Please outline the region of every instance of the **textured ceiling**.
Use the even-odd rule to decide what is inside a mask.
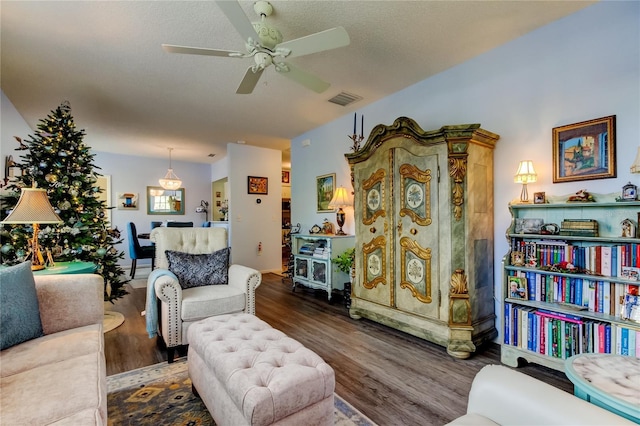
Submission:
[[[1,1],[1,88],[31,127],[63,101],[70,101],[77,126],[87,131],[85,142],[95,150],[166,158],[168,147],[174,147],[173,159],[210,163],[226,153],[226,144],[240,140],[252,145],[287,150],[291,138],[335,119],[587,6],[593,1],[522,1],[271,1],[275,10],[269,21],[289,40],[341,25],[350,33],[350,46],[292,59],[292,63],[332,84],[322,95],[311,91],[267,68],[252,95],[235,95],[235,91],[252,59],[170,54],[160,49],[162,43],[242,51],[244,42],[214,1]],[[326,101],[343,90],[364,98],[344,108]],[[251,21],[258,21],[251,0],[239,2]]]

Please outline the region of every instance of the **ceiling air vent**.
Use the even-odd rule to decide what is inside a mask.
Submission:
[[[342,92],[330,99],[328,101],[342,106],[345,106],[358,101],[362,99],[362,97],[357,95],[351,94],[346,92]]]

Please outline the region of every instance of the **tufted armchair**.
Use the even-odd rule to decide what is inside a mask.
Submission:
[[[191,324],[202,319],[218,315],[240,312],[255,314],[255,290],[260,285],[262,277],[260,271],[240,265],[230,265],[228,269],[228,285],[206,285],[184,288],[175,274],[169,271],[169,261],[166,250],[194,255],[210,254],[227,247],[228,243],[226,228],[176,228],[158,227],[151,230],[150,239],[156,246],[155,270],[149,275],[147,287],[146,319],[149,336],[160,335],[167,347],[168,362],[173,362],[176,347],[188,345],[187,330]],[[188,265],[187,269],[198,269]]]

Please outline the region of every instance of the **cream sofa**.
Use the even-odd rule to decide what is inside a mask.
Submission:
[[[482,426],[480,425],[596,425],[600,426],[629,425],[635,424],[617,415],[576,397],[571,394],[524,374],[500,365],[490,365],[482,368],[474,378],[469,396],[467,414],[453,421],[448,425]]]
[[[106,384],[106,373],[102,324],[104,314],[103,281],[101,276],[93,274],[35,276],[35,281],[44,336],[11,347],[0,352],[0,425],[107,425]]]
[[[149,275],[147,286],[146,317],[147,331],[150,338],[158,334],[162,337],[167,348],[168,363],[173,362],[175,349],[188,344],[187,330],[192,323],[212,316],[242,312],[255,314],[255,291],[262,281],[262,274],[254,269],[235,264],[228,266],[228,285],[206,285],[183,289],[176,275],[169,271],[169,262],[166,254],[167,250],[195,255],[209,254],[228,247],[227,229],[221,227],[181,228],[155,227],[150,234],[150,240],[156,244],[155,270]],[[194,274],[199,275],[198,268],[194,266]]]

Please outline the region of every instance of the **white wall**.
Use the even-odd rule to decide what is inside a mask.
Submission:
[[[130,264],[128,249],[127,222],[134,222],[137,228],[138,233],[149,232],[151,221],[193,221],[195,226],[201,226],[205,219],[204,213],[196,213],[194,209],[200,205],[202,199],[211,204],[211,177],[210,164],[184,162],[172,160],[172,165],[174,172],[182,181],[182,186],[185,190],[185,215],[147,215],[146,186],[159,186],[158,180],[166,174],[169,163],[169,159],[162,159],[131,156],[101,152],[95,152],[94,162],[100,168],[99,173],[106,175],[111,175],[111,206],[117,206],[116,194],[124,192],[139,193],[139,210],[124,210],[112,209],[112,227],[117,227],[122,233],[124,240],[119,249],[125,251],[125,264]],[[139,260],[138,265],[151,262],[146,260]],[[141,241],[141,245],[149,242]]]
[[[640,142],[640,2],[600,2],[564,19],[557,21],[440,74],[357,111],[365,114],[365,136],[377,123],[390,124],[400,115],[415,119],[425,130],[437,129],[444,125],[481,122],[482,127],[501,136],[495,152],[495,253],[486,260],[494,262],[496,282],[496,313],[502,292],[501,285],[500,260],[508,249],[504,233],[510,222],[507,206],[510,201],[519,197],[521,186],[512,182],[519,160],[532,159],[538,173],[538,183],[529,184],[529,193],[543,191],[550,195],[572,194],[581,189],[596,193],[618,192],[629,181],[640,186],[639,176],[628,172]],[[314,176],[336,171],[338,184],[349,184],[348,166],[343,156],[351,144],[346,135],[353,131],[353,111],[340,119],[294,138],[291,144],[292,168],[292,223],[301,222],[303,231],[326,215],[315,213]],[[617,178],[557,184],[552,184],[552,128],[609,115],[617,115]],[[348,214],[345,231],[353,233],[352,209]],[[311,145],[303,148],[302,141],[310,139]]]
[[[26,139],[28,135],[33,134],[32,130],[3,92],[1,92],[1,97],[0,112],[1,116],[0,129],[0,158],[2,162],[2,167],[4,167],[5,157],[11,155],[15,161],[19,161],[19,156],[24,153],[21,151],[14,151],[19,146],[14,137],[15,136]],[[4,169],[2,169],[3,176],[4,178]]]
[[[229,220],[231,227],[231,242],[233,263],[245,265],[263,271],[282,271],[281,226],[281,200],[282,196],[281,175],[281,151],[238,144],[228,144],[227,149],[229,188],[227,196],[229,200]],[[268,177],[268,195],[247,194],[247,180],[248,176]],[[258,255],[258,245],[262,242],[262,253]],[[261,203],[256,203],[259,198]]]

